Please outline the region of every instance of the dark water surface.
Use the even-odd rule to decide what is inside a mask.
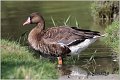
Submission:
[[[70,22],[69,20],[68,25],[73,26],[75,26],[75,18],[76,18],[80,26],[80,28],[87,29],[95,30],[100,31],[102,31],[101,27],[93,27],[92,23],[91,10],[90,11],[91,2],[74,1],[70,2],[72,1],[67,2],[63,1],[58,2],[60,1],[55,2],[51,1],[50,2],[46,1],[45,2],[41,1],[37,2],[39,1],[17,1],[3,2],[3,0],[1,5],[2,11],[1,15],[2,21],[2,38],[9,38],[11,37],[15,39],[19,38],[23,32],[24,33],[26,30],[30,31],[33,27],[35,25],[30,25],[23,27],[22,26],[23,23],[32,12],[38,12],[42,14],[45,19],[46,25],[46,27],[52,27],[53,25],[51,18],[51,15],[54,19],[56,24],[59,25],[63,25],[63,22],[67,19],[69,15],[71,15]]]
[[[102,27],[93,25],[93,19],[92,21],[91,11],[90,7],[92,2],[88,1],[55,1],[57,2],[53,1],[2,1],[1,4],[1,9],[2,7],[1,14],[1,34],[2,32],[1,37],[5,39],[15,40],[19,40],[19,39],[26,31],[27,35],[26,33],[27,36],[29,32],[35,25],[28,25],[23,27],[22,25],[23,23],[32,12],[38,12],[42,14],[45,19],[47,29],[48,27],[52,27],[53,25],[51,18],[52,16],[54,19],[56,24],[59,25],[63,25],[63,22],[67,19],[69,15],[71,16],[69,21],[68,24],[68,25],[73,26],[75,26],[75,19],[77,20],[80,26],[79,27],[83,29],[87,29],[99,31],[102,33],[104,32],[104,28]],[[96,56],[101,57],[110,57],[112,53],[111,48],[110,48],[103,43],[99,40],[98,40],[87,49],[83,52],[82,53],[83,56],[91,56],[97,49]],[[111,68],[112,70],[114,66],[111,64],[115,63],[112,61],[112,58],[106,58],[101,60],[101,58],[99,58],[98,60],[97,58],[97,63],[99,63],[101,64],[101,68],[99,69],[100,68],[96,69],[99,71],[102,68],[107,68],[108,72],[110,72]],[[79,65],[79,63],[77,67],[81,66]],[[80,63],[83,63],[81,60]],[[23,41],[22,39],[21,43]]]

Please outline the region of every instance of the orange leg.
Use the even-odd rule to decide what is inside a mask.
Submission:
[[[62,61],[62,57],[60,55],[58,58],[58,67],[61,67],[63,63]]]

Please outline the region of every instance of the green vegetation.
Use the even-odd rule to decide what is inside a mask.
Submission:
[[[96,1],[92,3],[91,8],[91,14],[93,17],[95,23],[100,25],[105,26],[111,24],[111,22],[112,22],[119,19],[118,16],[119,18],[119,1],[97,1],[96,3]]]
[[[52,63],[49,61],[45,59],[36,59],[31,52],[30,53],[26,47],[24,47],[20,46],[20,44],[6,40],[2,39],[1,42],[1,78],[4,79],[56,79],[58,75],[57,72],[56,68],[55,70],[55,64],[57,63]]]
[[[105,29],[105,31],[108,35],[103,39],[106,44],[113,48],[114,52],[120,53],[118,52],[120,52],[119,47],[119,34],[120,36],[119,29],[119,22],[117,21],[115,21]]]
[[[94,22],[101,26],[104,26],[105,28],[105,33],[107,33],[107,35],[103,40],[103,42],[113,48],[113,52],[115,52],[119,53],[119,48],[118,50],[119,46],[119,19],[118,21],[119,17],[119,1],[97,1],[96,3],[96,1],[92,3],[91,8],[92,13],[90,14],[93,16]]]

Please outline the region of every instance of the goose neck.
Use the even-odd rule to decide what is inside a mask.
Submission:
[[[45,27],[44,23],[41,23],[39,22],[36,27],[40,29],[38,30],[42,30],[41,31],[45,29]]]

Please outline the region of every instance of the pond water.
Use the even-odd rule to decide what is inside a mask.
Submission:
[[[1,14],[2,22],[2,38],[7,38],[18,39],[21,35],[23,33],[28,30],[29,32],[33,27],[35,25],[30,25],[23,27],[22,25],[23,23],[32,12],[38,12],[42,14],[45,19],[47,29],[48,27],[52,27],[53,25],[51,18],[52,16],[57,25],[63,25],[63,22],[69,17],[67,16],[71,16],[70,21],[69,19],[68,25],[73,26],[75,26],[75,17],[78,22],[80,26],[80,28],[87,29],[95,30],[98,31],[102,32],[104,30],[100,27],[94,27],[92,22],[91,9],[90,11],[91,2],[84,2],[80,1],[80,2],[75,1],[71,2],[70,1],[65,2],[65,1],[56,2],[50,1],[51,2],[45,1],[46,2],[41,1],[37,2],[38,1],[23,1],[25,2],[19,1],[15,1],[5,2],[3,0],[1,6],[2,10]]]
[[[42,14],[45,20],[46,24],[46,28],[48,28],[54,26],[52,22],[51,17],[53,18],[57,26],[58,25],[64,25],[64,21],[69,17],[67,16],[71,16],[68,22],[68,25],[73,26],[77,25],[75,23],[76,19],[77,20],[80,26],[79,27],[83,29],[87,29],[99,31],[102,33],[104,33],[104,27],[97,26],[93,25],[93,19],[92,21],[91,11],[90,7],[92,2],[88,1],[2,1],[1,6],[2,10],[1,11],[1,24],[1,37],[5,39],[15,40],[19,40],[22,34],[23,35],[26,31],[26,35],[28,35],[29,31],[36,25],[28,25],[24,27],[22,25],[23,23],[32,12],[38,12]],[[98,40],[87,49],[81,53],[81,56],[86,57],[87,55],[87,59],[89,57],[97,50],[96,55],[98,57],[111,57],[112,52],[111,49],[99,40]],[[97,63],[100,63],[102,68],[108,68],[108,72],[110,72],[111,68],[112,70],[114,66],[112,65],[114,62],[113,63],[112,58],[106,58],[101,60],[101,58],[99,58],[98,60],[97,58]],[[79,67],[82,65],[78,64],[77,63],[77,67]],[[21,44],[23,41],[23,39],[21,39]],[[111,67],[109,67],[109,66],[111,63]],[[81,60],[80,63],[83,63]],[[26,38],[25,41],[26,42],[27,42]],[[99,70],[101,69],[96,69]],[[104,66],[105,65],[107,66]]]

